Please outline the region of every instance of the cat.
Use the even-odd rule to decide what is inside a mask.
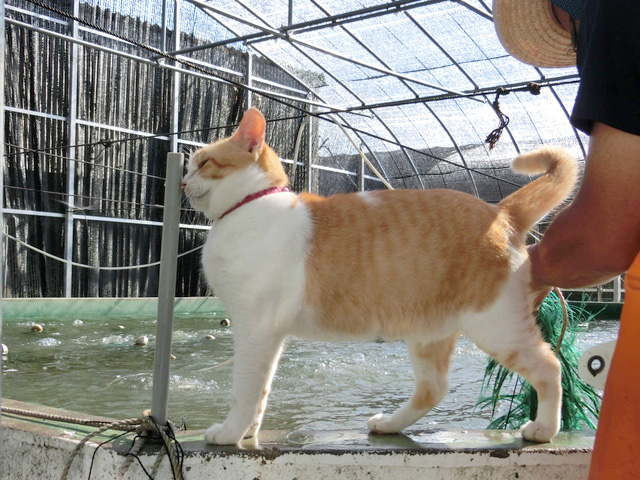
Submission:
[[[577,163],[567,151],[557,147],[546,147],[518,156],[511,165],[517,172],[545,174],[493,205],[465,193],[449,190],[392,190],[339,194],[327,198],[305,193],[297,195],[287,190],[288,179],[277,154],[265,143],[266,121],[256,108],[246,111],[234,135],[197,150],[191,157],[182,187],[192,206],[214,222],[203,249],[202,266],[212,290],[224,303],[233,321],[234,361],[230,410],[224,422],[207,428],[204,439],[211,444],[236,444],[244,438],[257,437],[285,336],[333,341],[405,340],[415,374],[415,390],[409,401],[391,415],[376,414],[368,422],[369,431],[379,434],[398,433],[421,418],[443,398],[448,390],[448,364],[458,336],[464,334],[497,361],[523,376],[536,388],[539,400],[537,418],[521,428],[524,439],[537,442],[549,442],[559,431],[561,396],[560,364],[548,344],[544,342],[532,314],[535,293],[531,291],[529,262],[524,237],[533,225],[569,196],[576,182]]]

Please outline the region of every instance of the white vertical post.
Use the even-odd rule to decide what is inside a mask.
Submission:
[[[246,56],[247,54],[247,72],[245,81],[248,87],[252,87],[253,81],[253,57],[251,51],[247,51]],[[246,90],[247,97],[246,100],[246,109],[252,108],[253,104],[253,94],[251,90]]]
[[[76,160],[77,153],[75,145],[77,141],[77,112],[79,45],[72,41],[70,48],[70,77],[68,93],[69,97],[69,110],[67,118],[69,148],[68,153],[66,182],[67,194],[67,200],[65,223],[65,236],[64,257],[67,262],[65,266],[64,297],[72,297],[73,266],[70,264],[73,259],[74,233],[75,176]],[[72,20],[70,24],[73,38],[78,39],[78,21]],[[79,17],[79,0],[73,0],[73,15]]]
[[[613,301],[618,303],[621,302],[621,276],[617,276],[613,281]]]
[[[176,268],[181,199],[181,182],[183,171],[183,153],[169,153],[167,157],[167,168],[165,190],[165,199],[163,217],[163,229],[161,251],[161,260],[158,293],[158,311],[157,318],[151,414],[155,421],[161,426],[165,426],[167,422],[169,380],[172,330],[176,280]]]
[[[305,161],[305,169],[307,173],[306,181],[304,187],[304,191],[311,193],[313,186],[313,176],[312,165],[314,161],[316,154],[314,147],[314,128],[315,122],[314,117],[312,114],[314,109],[313,105],[309,107],[310,112],[308,124],[308,136],[307,155]]]
[[[363,192],[361,191],[365,191],[365,163],[363,158],[359,154],[358,159],[359,159],[358,176],[358,191]],[[362,144],[362,143],[360,145],[362,150],[363,145]]]

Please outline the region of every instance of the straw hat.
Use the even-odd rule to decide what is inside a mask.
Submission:
[[[549,0],[493,0],[493,15],[496,32],[501,43],[510,54],[522,62],[539,67],[567,67],[576,65],[576,55],[571,40],[571,34],[562,28],[556,20]]]

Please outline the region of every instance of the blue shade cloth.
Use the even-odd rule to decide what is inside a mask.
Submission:
[[[551,2],[565,11],[573,18],[577,20],[581,20],[583,10],[584,0],[551,0]]]

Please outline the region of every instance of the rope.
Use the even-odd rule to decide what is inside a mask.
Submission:
[[[142,417],[123,420],[104,425],[94,432],[87,435],[77,444],[66,463],[61,476],[61,480],[67,480],[70,469],[75,458],[86,443],[92,438],[108,430],[125,428],[136,427],[135,431],[142,437],[144,432],[148,432],[143,437],[147,438],[149,434],[158,434],[162,440],[170,460],[172,472],[175,478],[179,480],[183,480],[181,459],[178,458],[178,445],[173,443],[175,439],[170,424],[167,428],[171,431],[171,439],[162,427],[161,429],[150,415],[150,410],[145,410]],[[159,465],[158,458],[155,463]],[[139,445],[138,450],[142,447]]]
[[[133,443],[127,454],[125,461],[121,466],[118,471],[118,475],[122,477],[125,475],[134,459],[137,458],[139,452],[143,446],[148,436],[148,432],[143,432],[135,438]]]
[[[72,452],[63,469],[61,477],[61,480],[66,480],[73,461],[85,444],[92,438],[110,429],[121,429],[124,427],[130,427],[140,425],[140,419],[135,418],[128,419],[112,423],[113,424],[104,425],[94,432],[91,433],[84,437],[76,446]]]
[[[553,290],[554,292],[560,300],[563,314],[563,324],[560,336],[559,336],[554,352],[557,353],[560,351],[565,334],[568,327],[568,310],[566,301],[561,291],[558,287],[554,287]]]
[[[85,444],[94,437],[108,430],[123,430],[127,433],[136,431],[142,440],[136,440],[127,455],[136,456],[150,434],[158,434],[162,440],[169,457],[174,478],[182,480],[182,460],[178,454],[179,447],[176,442],[171,426],[167,427],[171,433],[166,434],[165,429],[159,427],[147,409],[140,418],[131,418],[115,422],[97,421],[44,413],[9,407],[1,407],[2,413],[6,413],[29,417],[89,426],[99,427],[97,430],[87,435],[77,444],[66,463],[61,476],[61,480],[66,480],[73,461]],[[132,462],[129,458],[120,470],[123,474]],[[155,474],[162,458],[158,456],[153,470]]]
[[[90,480],[92,473],[95,460],[97,454],[99,449],[105,445],[105,444],[113,442],[118,439],[131,433],[135,432],[135,429],[132,429],[120,434],[112,437],[96,446],[92,455],[89,470],[87,477]],[[141,467],[147,476],[152,480],[155,480],[149,476],[138,456],[133,458],[136,458],[140,464]],[[136,439],[139,437],[135,437]]]
[[[129,266],[111,267],[92,266],[67,260],[44,251],[25,242],[5,232],[4,233],[5,236],[19,244],[36,252],[60,262],[81,268],[103,271],[132,270],[152,267],[161,265],[160,261],[146,264]],[[204,245],[201,245],[176,256],[180,258],[188,255],[204,247]]]
[[[61,476],[61,480],[66,480],[73,461],[85,444],[92,438],[108,430],[120,430],[126,432],[118,437],[136,431],[138,435],[127,453],[127,458],[119,470],[119,475],[124,475],[132,462],[151,435],[156,435],[161,438],[168,454],[174,478],[183,480],[181,468],[183,455],[181,448],[177,442],[171,424],[167,427],[169,433],[157,425],[149,410],[145,410],[142,417],[132,418],[114,422],[87,419],[47,413],[11,407],[0,407],[2,413],[72,424],[95,427],[99,429],[85,437],[77,444],[66,463]],[[152,469],[151,479],[156,474],[163,457],[159,455],[156,460]]]
[[[4,414],[10,414],[35,418],[67,423],[77,424],[86,426],[99,427],[110,424],[112,422],[85,419],[60,415],[50,414],[29,410],[11,407],[0,407],[0,411]]]

